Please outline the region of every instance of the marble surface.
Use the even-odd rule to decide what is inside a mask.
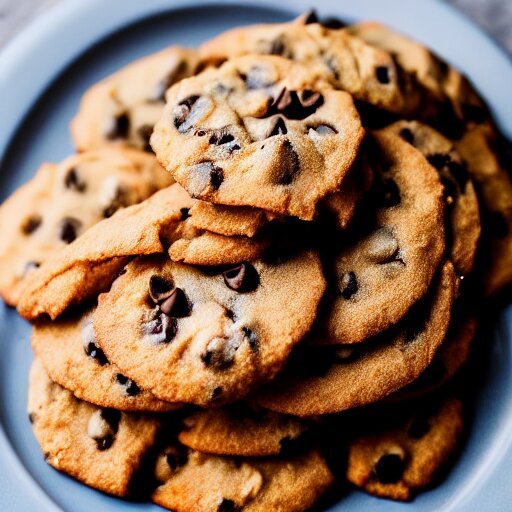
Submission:
[[[483,28],[489,33],[512,55],[512,0],[446,0],[471,17]],[[0,48],[4,45],[31,20],[61,1],[74,1],[72,0],[0,0]],[[382,0],[389,2],[391,9],[394,0]]]

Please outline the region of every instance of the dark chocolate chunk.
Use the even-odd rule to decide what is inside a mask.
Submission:
[[[287,134],[287,130],[286,125],[284,119],[280,116],[272,119],[271,123],[264,136],[265,139],[276,135],[283,135]]]
[[[241,293],[253,291],[259,286],[259,276],[255,268],[250,263],[243,263],[223,272],[224,283],[231,289]]]
[[[380,457],[375,467],[375,473],[379,481],[384,484],[389,484],[398,482],[402,477],[405,468],[405,464],[401,457],[397,454],[387,454]]]
[[[43,220],[40,215],[35,214],[28,217],[22,222],[21,226],[21,230],[23,234],[27,235],[31,234],[41,226]]]
[[[230,368],[234,363],[235,356],[240,344],[240,340],[233,338],[222,338],[218,337],[212,339],[208,344],[205,351],[201,355],[201,360],[205,366],[214,370],[224,370]]]
[[[72,167],[66,174],[64,180],[65,188],[76,191],[81,193],[85,191],[86,187],[86,183],[80,178],[76,169]]]
[[[160,303],[160,308],[164,314],[169,316],[178,318],[181,317],[185,317],[190,315],[190,309],[191,309],[185,294],[182,289],[178,288],[174,288],[170,295],[164,301]]]
[[[415,139],[413,132],[408,128],[402,128],[399,134],[401,138],[407,142],[412,145],[414,145],[414,141]]]
[[[63,241],[69,244],[75,240],[78,235],[78,231],[81,226],[81,222],[75,218],[69,217],[65,217],[61,222],[59,228],[59,238]]]
[[[156,308],[152,319],[142,324],[142,334],[155,344],[171,342],[177,334],[178,326],[176,318],[170,317],[161,311],[160,308]]]
[[[173,119],[174,125],[179,131],[182,126],[186,121],[189,116],[192,109],[194,105],[200,97],[197,95],[191,95],[186,98],[177,104],[173,112]]]
[[[390,76],[389,69],[385,66],[378,66],[376,69],[376,76],[378,81],[382,84],[389,84],[390,82]]]
[[[127,139],[130,127],[130,121],[129,117],[127,113],[121,113],[114,118],[110,130],[105,134],[106,138],[111,140],[120,139]]]
[[[139,387],[134,381],[119,373],[116,376],[117,382],[124,387],[127,395],[132,397],[137,395],[142,391]]]
[[[143,143],[143,150],[150,153],[154,152],[150,144],[150,139],[153,132],[153,126],[149,124],[144,124],[137,129],[137,133]]]
[[[183,221],[190,217],[189,210],[191,209],[187,208],[181,208],[180,211],[180,221]]]
[[[323,103],[323,96],[319,93],[308,89],[297,91],[290,90],[286,88],[282,88],[275,99],[270,102],[268,110],[262,117],[269,117],[277,114],[281,114],[289,119],[300,120],[305,119],[316,111]]]
[[[217,512],[239,512],[240,508],[236,505],[234,501],[230,499],[222,498],[219,503],[218,505]]]
[[[358,290],[358,285],[356,277],[354,272],[350,271],[343,274],[341,278],[340,283],[339,289],[342,296],[346,299],[350,299]]]
[[[222,146],[222,148],[232,152],[240,149],[240,146],[237,142],[233,134],[230,133],[227,128],[220,128],[222,129],[212,130],[210,133],[209,143],[213,145]]]
[[[171,296],[175,289],[174,282],[170,279],[160,275],[155,274],[150,277],[149,284],[149,294],[151,298],[155,303],[159,303],[165,300]]]
[[[90,357],[96,361],[96,362],[102,366],[109,364],[109,362],[105,355],[103,351],[97,344],[95,341],[90,341],[84,348],[86,355]]]
[[[399,189],[395,181],[391,179],[387,179],[382,181],[381,188],[380,201],[380,205],[387,208],[393,207],[399,204],[401,200],[400,193]]]
[[[223,392],[223,388],[220,386],[218,386],[213,389],[210,400],[213,401],[217,400],[221,396]]]

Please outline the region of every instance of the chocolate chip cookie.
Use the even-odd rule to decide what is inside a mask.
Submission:
[[[163,400],[208,405],[228,402],[244,396],[254,387],[274,377],[282,367],[291,349],[307,334],[316,316],[316,310],[326,287],[319,256],[309,251],[277,264],[260,261],[247,262],[225,269],[207,271],[170,261],[162,257],[136,260],[126,267],[126,272],[115,281],[109,293],[100,296],[98,307],[93,317],[94,330],[100,346],[109,359],[120,367],[122,372]],[[307,282],[307,294],[303,289]]]
[[[89,486],[110,494],[126,497],[130,492],[134,478],[144,455],[153,447],[159,427],[159,421],[151,417],[121,412],[114,409],[103,409],[79,400],[69,391],[50,381],[40,361],[35,360],[30,373],[28,405],[29,417],[36,438],[48,464],[82,482]]]
[[[193,197],[220,204],[257,207],[273,212],[310,220],[315,217],[317,204],[326,195],[337,190],[355,160],[363,133],[359,117],[349,93],[334,90],[326,81],[301,65],[277,56],[246,56],[227,62],[218,69],[209,69],[198,75],[173,86],[168,92],[164,114],[155,127],[150,141],[160,162]]]
[[[110,363],[95,340],[90,310],[86,312],[53,322],[47,321],[37,323],[33,328],[31,342],[33,350],[53,382],[73,392],[76,397],[104,408],[110,408],[128,411],[146,411],[157,412],[168,411],[178,408],[178,405],[159,400],[149,392],[141,389],[137,383],[123,375],[116,366]]]
[[[195,72],[197,58],[195,50],[176,47],[172,47],[135,61],[91,87],[82,97],[79,110],[71,124],[72,138],[78,150],[83,151],[94,149],[113,144],[124,145],[151,152],[149,141],[154,125],[160,117],[165,103],[165,93],[170,86]]]
[[[101,220],[111,216],[119,209],[142,201],[159,189],[168,186],[172,181],[159,165],[153,156],[135,150],[123,149],[105,149],[69,157],[59,164],[43,164],[34,177],[9,197],[0,208],[0,294],[8,304],[16,306],[29,275],[51,257],[61,251],[89,228]]]
[[[282,413],[303,416],[334,413],[375,402],[400,389],[416,379],[430,363],[443,341],[449,325],[452,306],[458,286],[458,279],[451,263],[446,263],[442,269],[439,282],[435,284],[431,295],[413,307],[405,319],[395,328],[374,339],[362,344],[326,347],[308,346],[299,347],[291,357],[287,370],[267,388],[257,393],[254,400],[263,407]]]

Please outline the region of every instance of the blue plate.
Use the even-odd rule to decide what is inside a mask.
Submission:
[[[336,6],[328,0],[295,0],[289,8],[270,0],[253,1],[117,0],[74,0],[63,3],[31,25],[0,54],[0,124],[1,200],[30,177],[42,161],[59,161],[73,151],[67,125],[77,109],[80,96],[93,83],[132,60],[173,44],[195,45],[223,30],[242,24],[288,20],[313,5],[323,15],[335,15],[347,20],[376,19],[387,23],[423,41],[469,75],[488,101],[505,133],[512,137],[512,66],[504,52],[462,16],[438,0],[395,0],[389,3],[378,0],[339,1]],[[421,495],[411,504],[401,504],[377,499],[354,491],[330,510],[357,511],[454,511],[483,510],[503,511],[512,509],[511,467],[512,463],[512,354],[512,310],[509,306],[488,336],[490,360],[485,380],[475,393],[474,404],[475,413],[464,449],[457,462],[441,485]],[[0,306],[0,510],[13,512],[32,511],[51,512],[156,511],[161,509],[153,505],[128,503],[96,492],[55,471],[45,464],[32,434],[26,411],[27,375],[32,356],[29,344],[29,326],[11,310]]]

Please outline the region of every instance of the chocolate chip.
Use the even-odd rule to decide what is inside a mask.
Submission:
[[[393,207],[401,203],[400,191],[395,181],[391,179],[387,179],[382,181],[381,186],[380,205],[387,208]]]
[[[309,89],[305,89],[298,92],[299,101],[303,107],[310,107],[314,106],[318,107],[323,101],[322,95],[318,92],[313,91]]]
[[[181,132],[182,127],[187,120],[194,105],[200,97],[197,95],[192,95],[179,102],[173,112],[173,118],[174,126]]]
[[[487,114],[484,108],[480,106],[468,103],[462,103],[461,107],[463,115],[466,121],[472,122],[478,124],[484,123],[487,117]]]
[[[204,174],[208,174],[209,176],[211,185],[214,190],[218,190],[222,183],[224,179],[224,174],[222,169],[210,161],[206,161],[198,164],[194,165],[190,168],[191,173]]]
[[[429,418],[424,414],[420,414],[415,416],[411,422],[408,429],[408,436],[414,439],[420,439],[428,433],[430,429]]]
[[[21,226],[21,230],[23,234],[27,235],[31,234],[39,228],[43,220],[41,216],[36,214],[37,215],[32,215],[27,218],[22,222]]]
[[[31,412],[31,413],[28,414],[28,418],[30,423],[33,424],[36,418],[36,414]]]
[[[279,135],[283,135],[287,134],[287,130],[285,122],[282,117],[278,116],[272,120],[264,136],[265,139],[274,136]]]
[[[412,145],[414,145],[414,142],[415,138],[413,132],[408,128],[402,128],[399,133],[400,137],[407,142]]]
[[[384,484],[389,484],[398,482],[402,477],[405,467],[404,461],[402,459],[398,454],[387,454],[380,457],[375,467],[375,472],[379,481]]]
[[[315,10],[316,9],[311,9],[305,13],[304,14],[304,22],[307,26],[309,24],[318,23],[319,19]]]
[[[76,239],[78,235],[78,231],[81,226],[81,222],[75,218],[69,217],[65,217],[61,222],[59,228],[59,238],[68,244],[72,243]]]
[[[250,263],[243,263],[223,272],[224,283],[231,289],[241,293],[253,291],[259,286],[259,276],[255,268]]]
[[[320,93],[307,89],[296,92],[283,87],[275,99],[270,103],[269,108],[263,117],[268,117],[279,113],[283,115],[288,119],[299,120],[305,119],[315,112],[323,103],[323,97]]]
[[[168,297],[160,304],[160,308],[164,314],[176,318],[185,317],[190,315],[190,306],[184,292],[179,288],[175,288]]]
[[[180,209],[180,221],[183,221],[190,217],[189,211],[191,210],[188,208],[187,208],[184,207]]]
[[[219,503],[217,508],[217,512],[239,512],[240,508],[237,506],[233,500],[222,498]]]
[[[223,388],[219,386],[217,388],[216,386],[212,392],[210,400],[213,401],[217,400],[221,396],[223,392]]]
[[[153,132],[153,125],[148,124],[144,124],[137,129],[137,134],[141,139],[144,145],[143,146],[144,151],[151,153],[154,152],[150,144],[150,139]]]
[[[240,146],[237,142],[234,136],[229,132],[227,128],[221,128],[223,129],[214,130],[211,134],[209,140],[209,144],[217,145],[222,147],[230,152],[232,152],[240,149]]]
[[[119,427],[119,423],[121,419],[121,412],[117,410],[108,408],[110,409],[103,409],[92,414],[88,422],[87,432],[90,437],[95,440],[98,450],[103,451],[109,449],[112,445]]]
[[[101,366],[109,364],[109,362],[104,353],[102,349],[94,341],[90,341],[84,348],[86,355],[90,357],[95,360]]]
[[[121,207],[127,206],[128,202],[126,191],[123,188],[119,187],[115,190],[115,194],[111,201],[109,205],[104,208],[103,213],[104,218],[108,218],[115,214]]]
[[[280,185],[289,185],[294,179],[296,175],[300,170],[300,162],[299,157],[289,140],[285,140],[283,145],[281,154],[282,158],[279,170],[280,175],[277,180]]]
[[[139,387],[134,381],[119,373],[116,376],[116,381],[121,385],[125,387],[125,391],[128,396],[134,396],[138,395],[141,391]]]
[[[251,350],[256,351],[259,349],[259,343],[258,338],[254,332],[250,329],[246,327],[243,327],[242,330],[248,340]]]
[[[230,368],[234,363],[235,356],[240,344],[240,339],[234,338],[222,338],[218,337],[212,339],[208,344],[205,351],[201,355],[201,360],[205,366],[214,370],[224,370]]]
[[[81,193],[85,191],[86,187],[86,183],[81,180],[76,169],[72,167],[66,174],[64,180],[65,188],[76,191]]]
[[[427,158],[428,162],[439,171],[441,170],[448,165],[451,160],[451,159],[450,155],[441,153],[436,153],[434,154],[428,155]]]
[[[129,117],[127,113],[121,113],[114,118],[112,122],[112,126],[105,135],[107,139],[113,140],[118,139],[127,139],[130,127],[130,121]]]
[[[186,71],[187,65],[185,61],[180,61],[174,68],[170,70],[166,76],[158,83],[155,89],[153,96],[148,100],[159,102],[165,102],[165,96],[166,92],[173,84],[177,82]]]
[[[389,84],[390,82],[390,76],[389,69],[385,66],[378,66],[376,69],[376,76],[378,81],[382,84]]]
[[[333,135],[338,133],[338,131],[334,128],[330,126],[325,124],[322,124],[314,127],[310,127],[309,130],[311,130],[317,133],[318,135],[323,136]]]
[[[178,330],[178,326],[176,318],[169,317],[158,308],[157,307],[151,319],[142,324],[142,334],[155,344],[171,342],[175,337]]]
[[[150,277],[149,284],[149,294],[151,298],[155,303],[159,303],[165,300],[171,296],[174,292],[175,288],[173,281],[165,277],[160,275],[155,274]]]
[[[341,278],[340,283],[339,289],[342,296],[346,299],[350,299],[358,290],[358,285],[355,273],[352,271],[343,274]]]

